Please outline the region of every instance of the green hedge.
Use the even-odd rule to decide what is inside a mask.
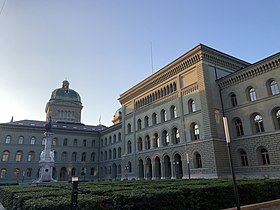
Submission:
[[[168,180],[136,181],[121,181],[99,182],[79,182],[78,208],[88,210],[92,209],[101,210],[110,209],[114,210],[121,209],[153,209],[157,210],[202,209],[221,209],[235,206],[235,201],[233,193],[233,188],[231,180],[225,179],[194,179],[190,180]],[[55,209],[68,210],[70,205],[71,195],[71,183],[49,183],[47,184],[41,184],[0,186],[0,201],[7,210],[28,210],[32,209],[40,210]],[[237,181],[240,198],[240,202],[242,205],[266,201],[280,198],[280,179],[242,179]]]

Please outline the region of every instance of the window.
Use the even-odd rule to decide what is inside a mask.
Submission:
[[[105,151],[104,154],[104,160],[107,160],[107,151]]]
[[[113,137],[109,136],[109,144],[113,143],[112,142],[112,138]]]
[[[121,142],[121,133],[118,133],[118,141]]]
[[[147,116],[145,116],[144,121],[145,128],[148,127],[149,127],[149,117]]]
[[[173,140],[173,144],[178,144],[180,142],[180,138],[178,129],[177,128],[173,128],[172,133]]]
[[[143,142],[141,137],[139,137],[138,140],[138,151],[142,151],[143,149]]]
[[[153,113],[152,116],[152,121],[153,125],[156,125],[158,122],[158,118],[156,113]]]
[[[128,163],[128,173],[131,173],[132,171],[132,166],[130,160]]]
[[[160,142],[159,136],[156,132],[154,135],[154,147],[157,148],[159,147],[159,140]]]
[[[78,161],[77,160],[77,154],[78,153],[74,152],[73,151],[71,160],[74,162]]]
[[[170,141],[169,140],[169,136],[168,132],[164,130],[162,134],[163,140],[163,145],[166,146],[168,145]]]
[[[279,108],[275,110],[273,114],[274,121],[275,123],[275,127],[276,129],[280,129],[280,108]]]
[[[3,179],[6,177],[7,169],[3,168],[2,168],[0,172],[0,178]]]
[[[131,141],[128,141],[127,144],[127,152],[128,154],[132,153],[132,146]]]
[[[85,138],[83,141],[83,147],[86,147],[87,145],[87,140]]]
[[[237,106],[237,99],[235,94],[233,92],[230,96],[231,100],[231,104],[233,107]]]
[[[115,147],[113,150],[113,159],[116,159],[117,155],[116,152],[117,154]]]
[[[90,146],[95,147],[95,140],[92,140],[92,145]],[[114,136],[115,138],[115,135]]]
[[[66,137],[63,141],[63,146],[67,146],[68,142],[68,139]]]
[[[109,160],[113,159],[112,158],[112,150],[110,148],[109,153]]]
[[[196,110],[196,105],[194,100],[192,99],[190,99],[188,103],[189,113],[195,112]]]
[[[7,136],[6,136],[5,140],[5,144],[10,144],[11,142],[11,136],[9,135]]]
[[[94,173],[95,169],[93,168],[91,168],[91,172],[90,175],[93,176],[95,175],[95,171]]]
[[[240,137],[238,136],[243,136],[244,135],[242,123],[240,119],[235,119],[234,124],[235,126],[236,136]]]
[[[24,137],[22,136],[20,136],[18,140],[18,144],[23,144],[24,140]]]
[[[46,138],[43,137],[42,141],[42,145],[45,145],[46,141]]]
[[[165,109],[161,110],[161,122],[163,122],[167,121],[167,115],[165,110],[163,110]]]
[[[74,139],[73,145],[75,148],[78,144],[78,140],[76,139]]]
[[[22,159],[22,151],[17,151],[15,157],[15,161],[20,162]]]
[[[26,171],[25,175],[26,173],[26,177],[31,177],[32,175],[32,168],[27,168]]]
[[[103,161],[103,151],[102,153],[101,151],[100,156],[101,161]]]
[[[201,155],[198,153],[196,153],[195,156],[195,164],[194,162],[195,168],[202,168],[202,162]]]
[[[254,88],[249,88],[249,97],[250,101],[256,101],[256,92]]]
[[[177,116],[177,111],[175,106],[173,106],[175,105],[171,106],[170,110],[171,118],[172,119],[176,118]]]
[[[71,176],[75,176],[76,174],[76,169],[73,167],[71,170]]]
[[[82,154],[81,161],[84,162],[86,161],[86,153],[84,151]]]
[[[68,158],[68,156],[67,152],[63,152],[61,156],[61,161],[66,162]]]
[[[53,146],[56,146],[57,144],[57,138],[53,138],[52,143]]]
[[[30,142],[31,145],[34,145],[36,142],[36,138],[35,137],[31,137]]]
[[[132,124],[128,123],[127,128],[127,132],[128,134],[131,133],[131,125]]]
[[[142,125],[141,119],[138,119],[137,122],[137,129],[140,130],[141,130],[142,127],[141,123]]]
[[[241,150],[240,153],[241,165],[244,166],[248,166],[248,160],[246,152],[243,150]]]
[[[261,158],[263,166],[264,165],[269,165],[270,163],[269,155],[267,150],[264,148],[262,148],[260,152],[261,154]]]
[[[277,82],[274,80],[273,80],[269,83],[271,94],[272,95],[274,95],[279,94],[279,88]]]
[[[34,151],[30,151],[28,154],[27,159],[28,162],[34,161],[35,159],[35,152]]]
[[[149,135],[148,134],[145,138],[145,148],[147,149],[151,149],[151,144]]]
[[[95,160],[95,153],[93,151],[91,154],[91,161],[94,162]]]
[[[19,176],[20,170],[19,168],[15,168],[14,171],[14,176],[17,177]]]
[[[193,123],[191,127],[192,138],[193,140],[197,140],[200,139],[199,133],[200,133],[198,125],[195,123]]]
[[[121,147],[118,147],[118,158],[121,158]]]
[[[4,162],[9,161],[9,158],[10,152],[6,150],[2,153],[2,161]]]
[[[257,133],[264,132],[263,119],[261,115],[260,114],[256,114],[253,119],[253,121],[255,128],[255,132]]]
[[[114,134],[113,138],[113,142],[116,143],[116,135]]]

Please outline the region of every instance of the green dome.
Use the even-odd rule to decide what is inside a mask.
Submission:
[[[79,94],[75,91],[71,89],[69,89],[69,82],[66,80],[64,80],[62,86],[62,88],[55,89],[52,93],[51,96],[50,101],[53,100],[59,100],[70,101],[77,102],[81,103],[81,98]]]

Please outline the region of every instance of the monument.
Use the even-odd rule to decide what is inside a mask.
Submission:
[[[33,183],[51,182],[55,182],[57,181],[52,178],[52,171],[54,164],[54,151],[51,150],[52,138],[53,138],[52,127],[52,121],[50,116],[48,122],[45,126],[46,130],[45,134],[44,132],[45,138],[45,147],[43,151],[41,152],[40,156],[39,167],[40,165],[39,174],[39,178],[32,182],[35,182]]]

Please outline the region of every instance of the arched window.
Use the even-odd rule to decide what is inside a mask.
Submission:
[[[95,171],[94,173],[95,170],[93,166],[91,169],[90,175],[93,176],[95,175]]]
[[[63,146],[67,146],[68,144],[68,139],[66,137],[63,141]]]
[[[253,118],[253,124],[255,129],[255,133],[265,132],[264,131],[263,119],[262,116],[259,114],[255,114]]]
[[[158,118],[156,113],[153,113],[152,116],[152,121],[153,125],[156,125],[158,122]]]
[[[169,144],[170,140],[169,139],[169,135],[167,131],[165,129],[162,134],[163,146],[167,146]]]
[[[20,162],[22,159],[22,151],[17,151],[15,157],[15,161]]]
[[[132,171],[132,165],[130,161],[128,163],[128,172],[131,173]]]
[[[139,137],[138,140],[138,145],[137,143],[138,147],[138,151],[142,151],[143,149],[143,142],[141,137]]]
[[[200,139],[199,133],[200,135],[200,133],[198,125],[195,123],[193,123],[191,127],[192,138],[193,140],[197,140]]]
[[[131,133],[131,124],[129,122],[127,125],[127,132],[128,134]]]
[[[261,149],[260,150],[261,160],[263,165],[269,165],[270,164],[270,160],[268,151],[264,148],[263,148]]]
[[[163,108],[161,111],[161,122],[163,122],[167,121],[167,115],[165,110]]]
[[[114,147],[113,152],[113,159],[116,159],[117,155],[116,149]]]
[[[113,142],[116,143],[116,135],[114,134],[113,138]]]
[[[188,103],[189,114],[190,113],[197,111],[196,110],[196,105],[194,100],[192,99],[190,99]]]
[[[83,146],[86,147],[87,147],[87,140],[85,138],[83,141]]]
[[[159,147],[159,140],[160,142],[159,136],[156,132],[154,135],[154,147],[157,148]]]
[[[151,144],[149,135],[148,134],[145,138],[145,148],[147,149],[151,149]]]
[[[270,90],[271,95],[274,95],[279,94],[279,88],[277,82],[274,80],[273,80],[269,83],[270,89]]]
[[[21,136],[18,138],[18,144],[23,144],[24,140],[24,138],[25,137]]]
[[[247,153],[243,150],[240,151],[240,158],[242,167],[243,166],[248,166],[248,162]]]
[[[280,129],[280,108],[276,109],[273,113],[273,117],[275,126],[276,129]]]
[[[141,130],[142,126],[142,124],[141,119],[138,119],[137,122],[137,129],[140,130]]]
[[[77,160],[77,154],[78,153],[74,152],[72,154],[71,160],[74,162],[78,161]]]
[[[26,171],[25,175],[26,173],[26,177],[31,177],[32,175],[32,168],[27,168]]]
[[[4,150],[6,151],[3,151],[2,156],[2,161],[4,162],[9,161],[10,152],[8,150]]]
[[[113,159],[112,158],[112,150],[110,148],[109,153],[109,160]]]
[[[116,173],[121,174],[121,165],[119,163],[118,168],[118,172]]]
[[[76,139],[74,139],[73,145],[74,147],[78,146],[78,140]]]
[[[101,161],[103,161],[103,158],[104,156],[102,151],[100,154]]]
[[[31,137],[30,142],[31,145],[34,145],[36,142],[36,138],[35,137]]]
[[[44,136],[42,139],[42,145],[45,145],[46,141],[46,138]]]
[[[249,97],[250,101],[256,101],[256,92],[254,88],[249,88],[248,93],[249,91]]]
[[[171,120],[172,119],[173,119],[177,117],[177,111],[175,106],[174,105],[170,107]]]
[[[71,176],[75,176],[76,174],[76,169],[73,167],[71,170]]]
[[[145,128],[149,127],[149,117],[147,116],[145,116],[144,121]]]
[[[121,133],[118,133],[118,141],[121,142]]]
[[[35,152],[34,151],[30,151],[28,154],[27,159],[28,162],[31,162],[35,160]]]
[[[107,160],[108,155],[107,157],[107,151],[105,151],[104,154],[104,160]]]
[[[233,92],[230,96],[231,100],[231,105],[234,107],[238,105],[237,103],[237,99],[235,94]]]
[[[121,147],[118,147],[118,158],[121,158]]]
[[[173,144],[178,144],[180,141],[179,130],[177,128],[173,128],[172,132]]]
[[[91,155],[91,161],[94,162],[95,162],[95,152],[92,152]]]
[[[236,134],[236,136],[240,137],[238,136],[243,136],[244,134],[242,123],[240,119],[235,119],[234,122]]]
[[[109,144],[113,143],[112,142],[112,138],[113,137],[109,136]]]
[[[10,144],[11,142],[11,136],[9,135],[7,136],[6,136],[5,140],[5,144]]]
[[[14,171],[14,176],[18,178],[20,171],[20,169],[19,168],[15,168]]]
[[[202,162],[201,155],[199,153],[195,153],[194,162],[195,169],[196,168],[202,168]]]
[[[57,138],[53,138],[52,143],[53,146],[56,146],[58,142],[57,143]]]
[[[3,168],[2,168],[0,172],[0,178],[3,179],[6,177],[7,169]]]
[[[86,152],[83,152],[82,154],[81,161],[84,162],[86,161]]]
[[[132,153],[132,145],[131,141],[128,141],[127,144],[127,153],[130,154]]]
[[[63,152],[61,156],[61,161],[66,162],[68,158],[68,156],[67,152]]]

